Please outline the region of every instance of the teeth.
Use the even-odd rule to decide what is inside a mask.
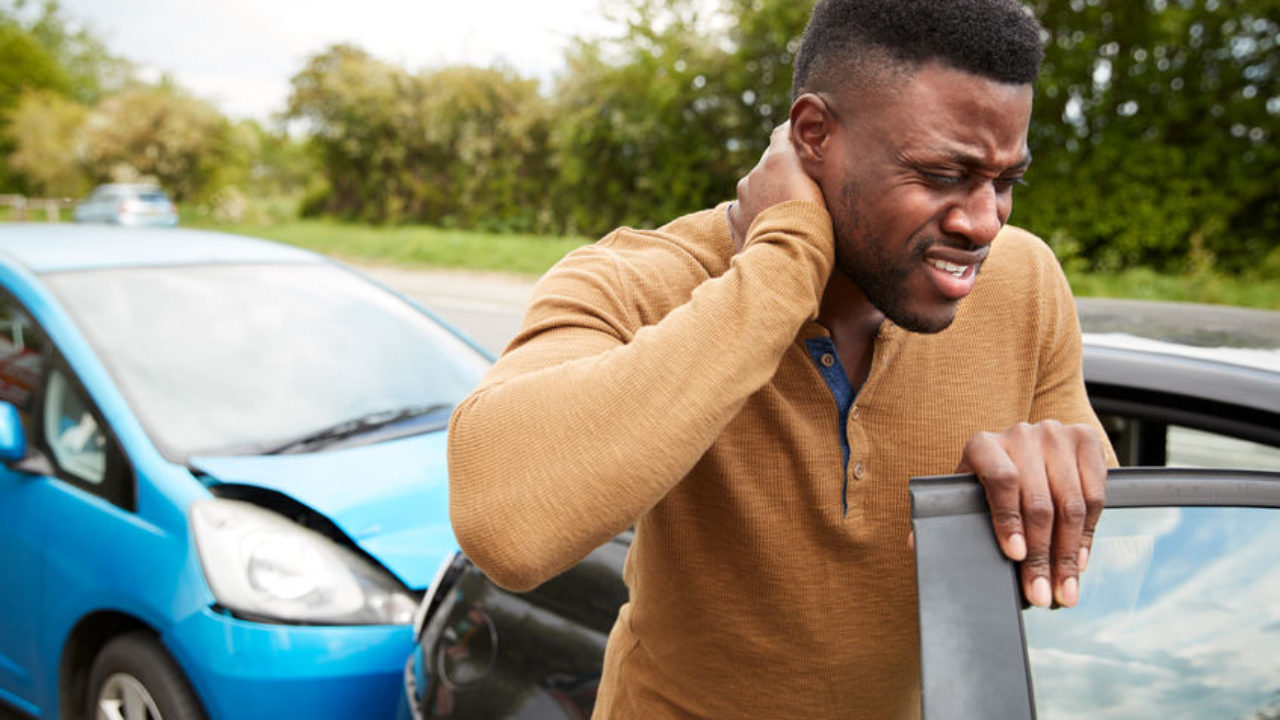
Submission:
[[[928,259],[927,262],[933,266],[946,272],[957,278],[961,278],[970,267],[966,265],[959,265],[936,259]]]

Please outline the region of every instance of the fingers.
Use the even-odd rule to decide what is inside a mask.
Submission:
[[[771,146],[783,143],[789,143],[790,125],[790,121],[788,120],[776,126],[770,131],[770,142]]]
[[[1022,521],[1018,467],[1005,450],[996,434],[984,432],[974,436],[966,445],[957,473],[975,473],[984,486],[998,542],[1006,556],[1015,561],[1024,560],[1027,551]]]
[[[1045,550],[1051,553],[1054,599],[1060,606],[1075,606],[1079,596],[1079,557],[1086,515],[1081,476],[1078,466],[1075,439],[1068,433],[1061,432],[1060,425],[1054,431],[1043,434],[1044,463],[1049,481],[1049,490],[1052,496],[1052,515],[1049,519],[1053,545]]]
[[[805,200],[819,203],[823,202],[821,191],[804,169],[791,139],[790,122],[785,122],[772,130],[769,145],[754,168],[737,183],[737,200],[729,211],[730,229],[737,249],[741,250],[745,243],[747,230],[757,215],[769,207],[793,199]]]
[[[1052,420],[1033,425],[1022,423],[1002,433],[979,433],[967,443],[958,472],[975,472],[984,486],[998,542],[1008,558],[1020,562],[1020,580],[1026,600],[1035,606],[1074,606],[1079,600],[1079,575],[1087,562],[1094,530],[1105,502],[1106,467],[1101,442],[1094,428],[1086,425],[1065,426]]]
[[[1081,572],[1087,568],[1096,527],[1106,503],[1106,485],[1107,477],[1106,454],[1101,438],[1092,427],[1085,425],[1075,425],[1070,427],[1080,440],[1077,446],[1077,463],[1082,483],[1082,489],[1086,510],[1081,540],[1081,546],[1077,563]]]
[[[736,252],[741,251],[745,241],[745,235],[748,225],[743,222],[741,205],[738,201],[730,205],[728,212],[728,221],[730,230],[731,238],[734,244]],[[741,197],[746,178],[743,178],[738,185],[738,195]]]

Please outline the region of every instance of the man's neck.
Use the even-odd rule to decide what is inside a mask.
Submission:
[[[841,361],[854,387],[860,387],[869,373],[875,337],[884,318],[883,313],[873,306],[858,286],[845,274],[838,269],[833,269],[822,298],[817,321],[829,330]]]

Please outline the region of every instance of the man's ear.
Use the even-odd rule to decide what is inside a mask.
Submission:
[[[793,102],[790,113],[790,131],[793,144],[807,173],[816,178],[826,156],[832,149],[832,136],[837,128],[835,116],[827,102],[817,93],[804,93]]]

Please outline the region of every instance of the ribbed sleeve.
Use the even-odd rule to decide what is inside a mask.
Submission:
[[[450,513],[461,548],[497,583],[516,590],[533,587],[578,561],[598,545],[634,523],[688,473],[746,401],[769,380],[802,324],[814,318],[832,261],[831,224],[824,207],[792,201],[764,211],[753,223],[743,249],[723,274],[682,289],[671,277],[653,276],[625,286],[616,281],[621,271],[610,240],[567,257],[539,283],[522,332],[478,389],[454,412],[449,435]],[[634,297],[688,297],[651,325],[641,322]],[[713,223],[719,218],[707,213],[702,222]]]

